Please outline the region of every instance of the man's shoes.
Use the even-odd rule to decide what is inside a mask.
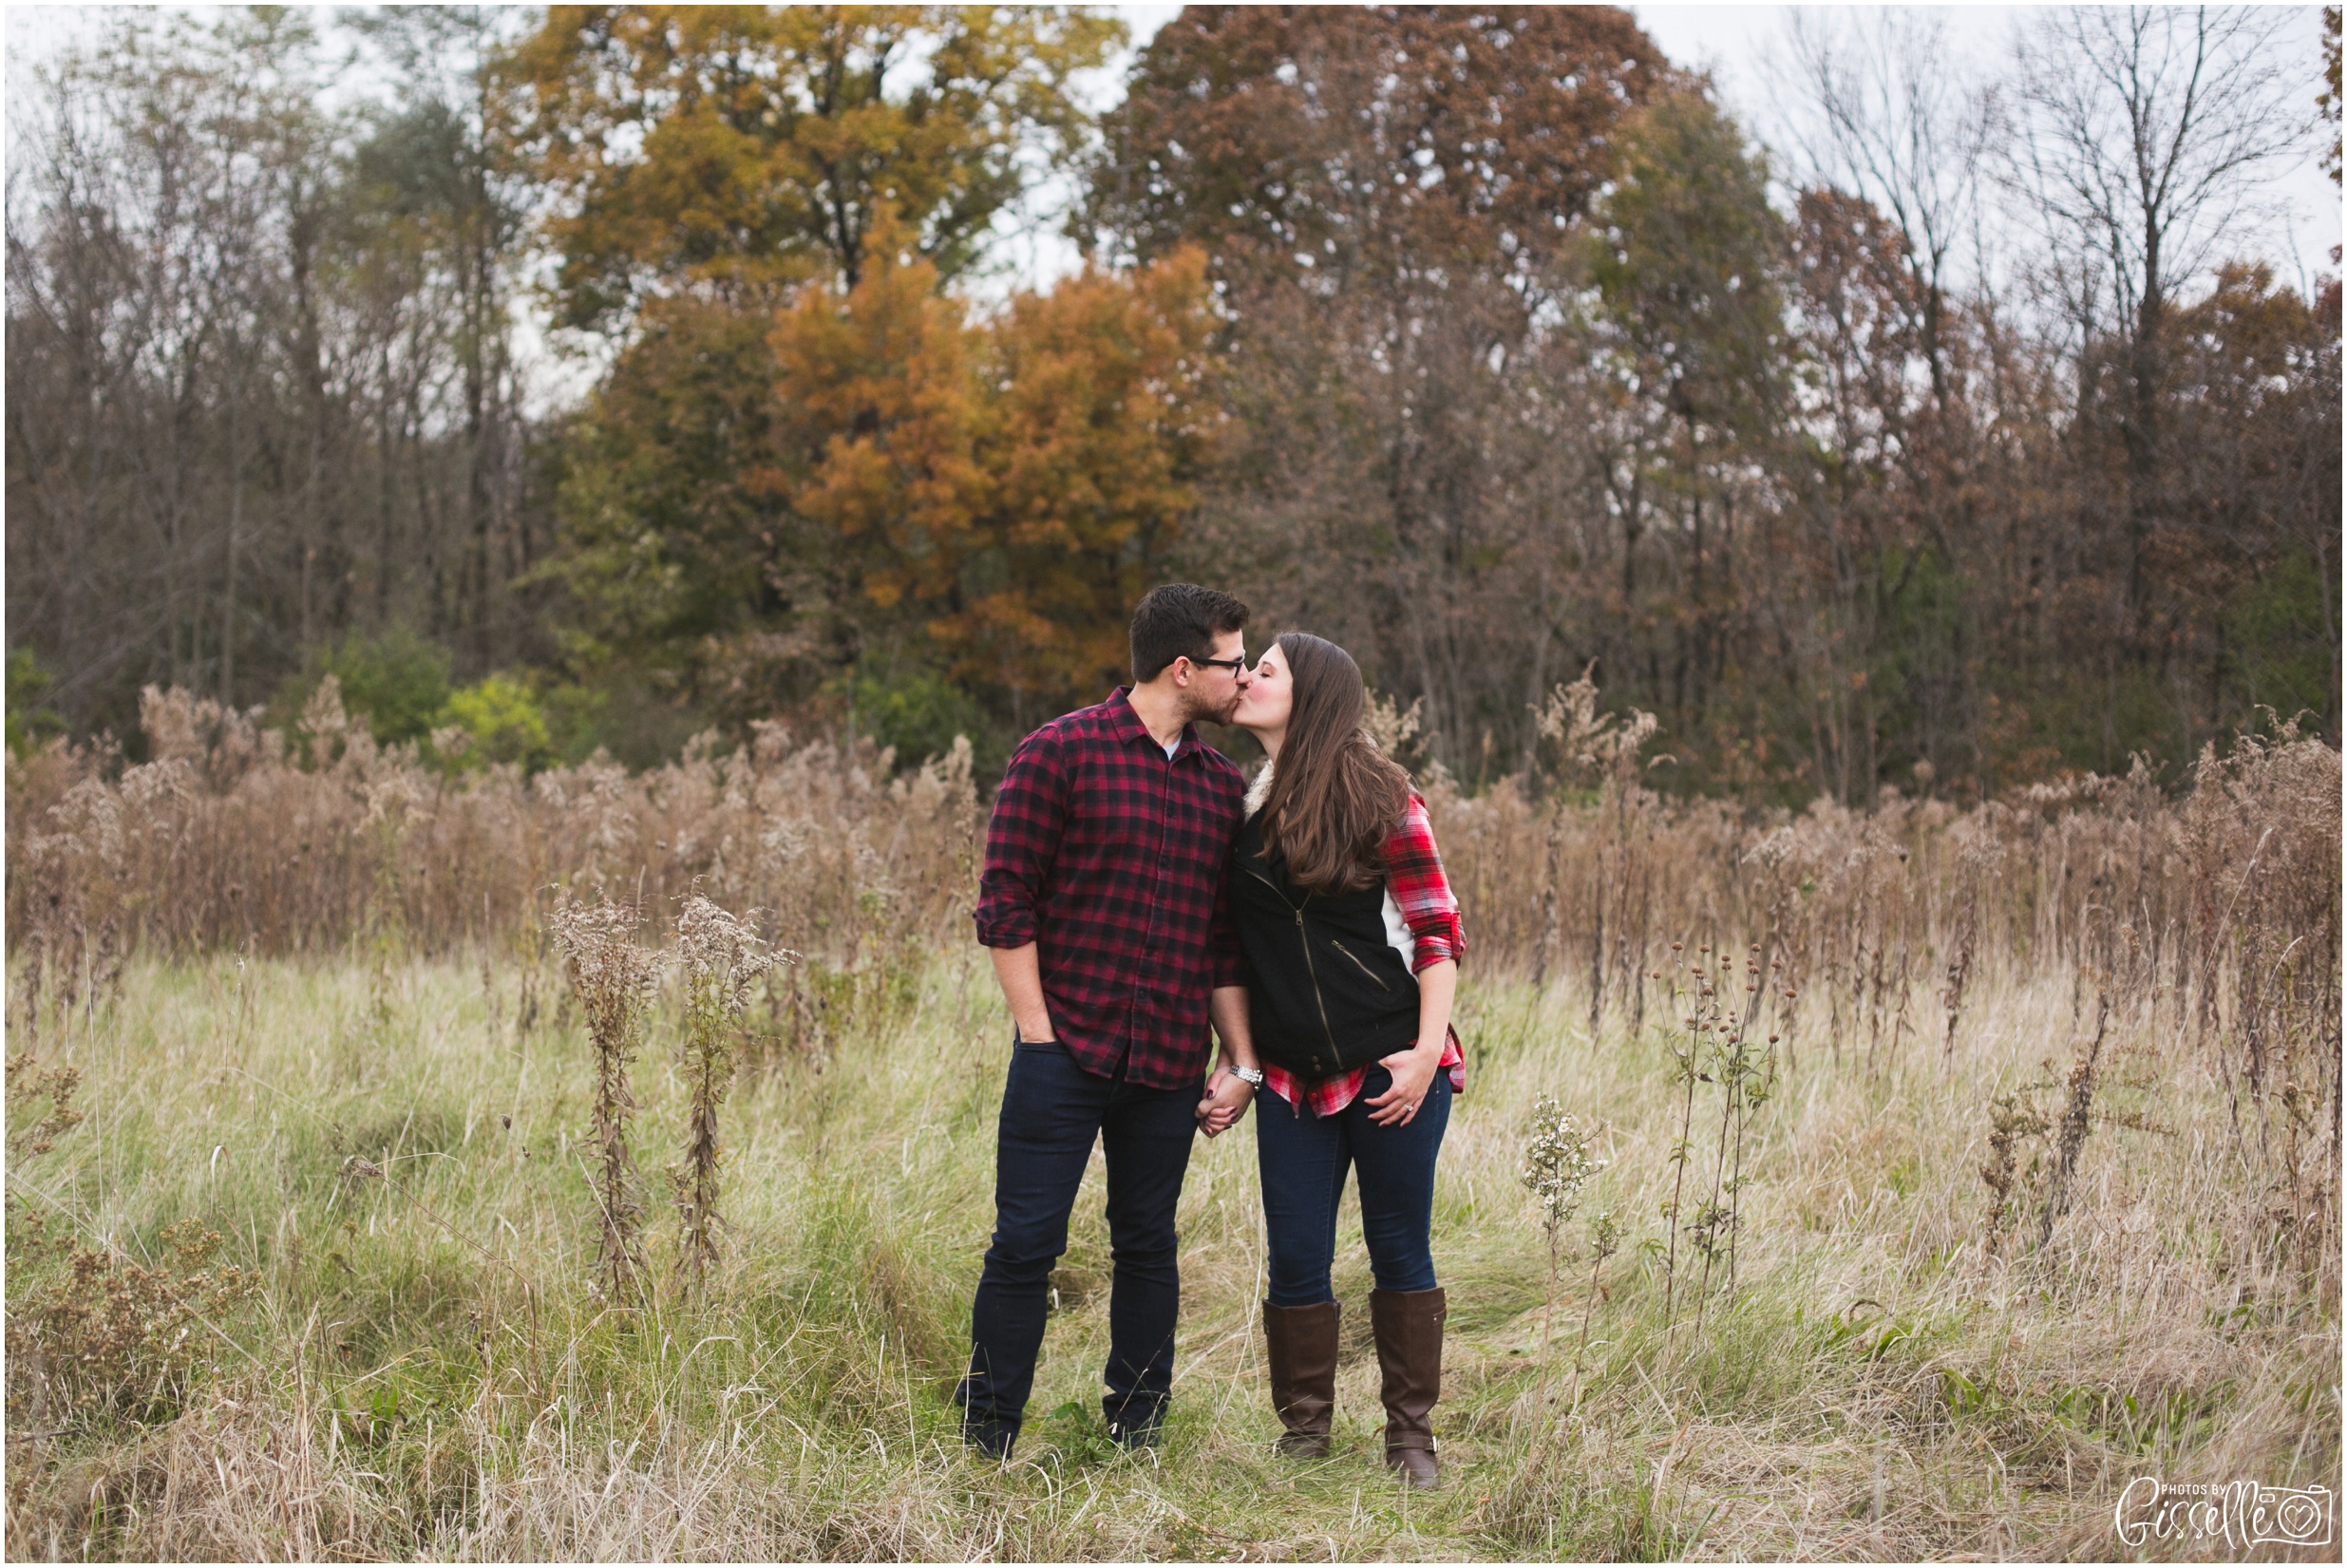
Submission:
[[[1262,1308],[1272,1397],[1284,1430],[1277,1445],[1279,1454],[1301,1459],[1325,1459],[1330,1452],[1338,1342],[1340,1305],[1334,1300],[1303,1307],[1277,1307],[1266,1303]]]
[[[1021,1426],[1020,1422],[975,1416],[965,1411],[961,1426],[961,1435],[965,1443],[975,1450],[998,1462],[1008,1463]]]
[[[1163,1419],[1161,1415],[1153,1420],[1108,1420],[1107,1425],[1109,1437],[1120,1447],[1132,1453],[1157,1449],[1161,1443]]]
[[[1446,1298],[1441,1289],[1419,1292],[1372,1291],[1371,1299],[1373,1333],[1382,1374],[1382,1399],[1388,1416],[1385,1431],[1385,1463],[1415,1488],[1430,1488],[1439,1484],[1439,1468],[1429,1415],[1439,1396]]]

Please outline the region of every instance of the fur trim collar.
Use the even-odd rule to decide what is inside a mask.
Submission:
[[[1244,816],[1251,820],[1263,804],[1272,783],[1275,765],[1273,759],[1267,758],[1250,784],[1244,799]]]

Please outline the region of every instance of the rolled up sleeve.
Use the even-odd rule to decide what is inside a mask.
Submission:
[[[993,809],[975,919],[978,943],[985,947],[1011,949],[1035,942],[1038,932],[1037,908],[1069,812],[1069,780],[1054,736],[1041,730],[1028,739],[1013,757]]]
[[[1464,958],[1465,941],[1458,902],[1445,873],[1423,800],[1413,793],[1403,821],[1388,841],[1385,853],[1388,886],[1397,909],[1415,941],[1413,971],[1421,972],[1438,962]]]

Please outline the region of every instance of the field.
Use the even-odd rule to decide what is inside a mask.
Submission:
[[[958,923],[975,811],[951,762],[902,782],[804,748],[681,765],[668,778],[434,786],[407,758],[219,762],[233,725],[158,781],[59,751],[11,774],[8,1553],[34,1557],[1383,1558],[2106,1556],[2129,1480],[2338,1486],[2340,1454],[2338,1161],[2338,757],[2311,742],[2247,747],[2178,798],[2108,783],[1969,812],[1896,800],[1860,816],[1753,822],[1657,802],[1601,770],[1580,795],[1435,800],[1474,940],[1461,1011],[1471,1067],[1441,1165],[1434,1254],[1452,1303],[1439,1494],[1409,1496],[1383,1478],[1358,1229],[1341,1246],[1346,1338],[1334,1457],[1302,1466],[1275,1459],[1256,1313],[1261,1261],[1251,1126],[1198,1147],[1183,1206],[1184,1312],[1174,1424],[1158,1456],[1117,1455],[1097,1426],[1107,1262],[1096,1184],[1080,1200],[1028,1434],[1007,1470],[961,1451],[946,1406],[990,1216],[992,1132],[1007,1048],[1001,1001]],[[804,954],[751,987],[722,1128],[720,1262],[697,1290],[676,1278],[678,1222],[661,1169],[681,1159],[696,1097],[681,1056],[686,982],[672,969],[652,994],[632,1078],[645,1210],[640,1289],[598,1288],[597,1050],[529,892],[533,876],[645,895],[644,942],[665,944],[666,900],[697,882]],[[1592,1127],[1606,1163],[1562,1233],[1560,1275],[1519,1172],[1533,1101],[1546,1093]],[[797,859],[752,865],[726,813],[764,820]],[[450,854],[460,810],[516,836]],[[2221,1542],[2150,1542],[2150,1555],[2243,1556]],[[1600,1213],[1624,1231],[1610,1258],[1588,1256]],[[543,850],[508,877],[500,844]]]

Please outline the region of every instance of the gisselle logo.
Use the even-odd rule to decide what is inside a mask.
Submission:
[[[2223,1540],[2235,1550],[2246,1550],[2263,1542],[2316,1547],[2333,1542],[2335,1500],[2328,1487],[2275,1488],[2242,1480],[2226,1483],[2169,1485],[2146,1475],[2129,1481],[2114,1510],[2115,1532],[2123,1543],[2133,1548],[2150,1542]]]

